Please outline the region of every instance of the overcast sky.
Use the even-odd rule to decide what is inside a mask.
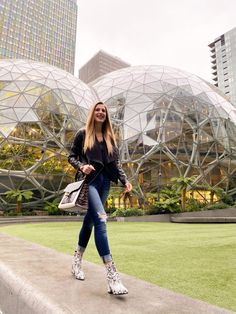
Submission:
[[[77,76],[78,69],[97,53],[101,49],[133,65],[147,64],[172,66],[195,74],[211,82],[211,76],[210,53],[208,45],[211,42],[217,37],[230,30],[236,26],[236,0],[78,0],[78,23],[77,34],[76,67],[75,75]]]

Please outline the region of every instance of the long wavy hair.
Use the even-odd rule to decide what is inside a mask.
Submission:
[[[113,152],[113,145],[116,145],[116,142],[115,137],[110,118],[107,106],[103,102],[99,102],[94,105],[91,108],[89,112],[87,120],[85,129],[86,131],[85,136],[84,147],[84,152],[91,149],[94,146],[96,137],[95,132],[95,118],[94,120],[96,106],[98,105],[102,105],[105,107],[106,113],[106,118],[104,122],[103,121],[102,130],[103,136],[107,146],[108,154],[112,154]]]

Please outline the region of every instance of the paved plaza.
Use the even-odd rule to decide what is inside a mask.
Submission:
[[[105,271],[103,265],[99,266],[89,262],[84,262],[84,268],[86,276],[86,281],[81,281],[75,280],[70,272],[71,262],[71,256],[57,252],[51,249],[0,233],[0,250],[1,254],[0,269],[0,291],[1,309],[4,314],[98,314],[119,314],[123,313],[130,314],[207,314],[229,314],[233,312],[214,306],[202,301],[196,300],[124,274],[121,274],[123,281],[129,290],[129,294],[125,296],[117,296],[109,295],[106,291]]]

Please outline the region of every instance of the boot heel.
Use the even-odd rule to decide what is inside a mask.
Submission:
[[[111,288],[109,284],[107,286],[107,291],[109,294],[113,294]]]
[[[107,278],[108,292],[110,294],[117,295],[121,295],[128,294],[128,290],[122,283],[119,275],[117,271],[114,263],[113,262],[106,265],[107,274]]]

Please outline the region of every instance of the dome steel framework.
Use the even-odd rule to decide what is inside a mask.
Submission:
[[[102,100],[108,105],[119,144],[121,160],[130,179],[141,196],[147,191],[156,191],[169,184],[171,177],[196,175],[196,182],[224,188],[231,193],[235,193],[236,179],[236,108],[212,85],[192,74],[174,68],[161,66],[139,66],[122,69],[105,75],[93,82],[88,86],[67,72],[42,63],[20,60],[1,60],[0,67],[0,207],[4,209],[7,205],[4,193],[10,189],[32,190],[34,194],[32,201],[27,205],[39,207],[47,200],[53,199],[70,182],[74,172],[67,162],[68,151],[76,131],[84,126],[88,109],[95,101]]]

